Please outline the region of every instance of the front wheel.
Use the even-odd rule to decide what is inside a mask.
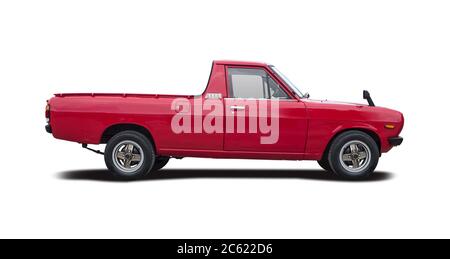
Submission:
[[[330,172],[331,172],[331,169],[327,159],[322,159],[317,161],[318,163],[325,171]]]
[[[112,137],[108,142],[106,147],[104,156],[106,165],[113,175],[125,179],[136,179],[144,177],[149,173],[155,162],[155,152],[152,143],[145,136],[138,132],[132,131],[123,131]]]
[[[328,156],[328,162],[332,171],[339,176],[350,179],[360,179],[365,178],[371,175],[375,169],[377,165],[379,157],[379,150],[377,145],[373,138],[364,132],[351,130],[340,135],[332,142]]]

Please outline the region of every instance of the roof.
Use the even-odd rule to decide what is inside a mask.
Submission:
[[[269,65],[267,63],[257,62],[242,61],[228,60],[215,60],[214,62],[215,64],[224,65],[233,65],[240,66],[238,65],[245,66],[243,65],[250,66],[265,66]]]

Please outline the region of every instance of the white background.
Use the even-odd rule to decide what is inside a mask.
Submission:
[[[79,1],[2,1],[0,5],[0,80],[1,102],[0,237],[187,238],[275,238],[450,237],[449,180],[448,154],[450,65],[450,3],[446,1],[234,1]],[[403,111],[406,119],[403,145],[382,156],[374,178],[367,182],[342,182],[328,178],[314,162],[222,160],[188,158],[171,162],[158,178],[126,183],[110,181],[101,156],[82,150],[78,144],[56,140],[44,131],[44,102],[56,92],[92,92],[201,93],[206,84],[212,59],[233,59],[269,62],[276,65],[313,98],[362,102],[362,89],[369,89],[376,104]],[[226,169],[241,169],[237,173]]]

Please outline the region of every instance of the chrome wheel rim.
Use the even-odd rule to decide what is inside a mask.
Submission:
[[[113,162],[116,167],[123,172],[128,174],[132,174],[139,170],[142,166],[144,161],[144,154],[143,150],[140,145],[133,141],[126,140],[119,143],[114,147],[113,154]]]
[[[367,144],[361,141],[354,140],[348,142],[341,148],[339,156],[340,163],[345,169],[351,173],[355,173],[355,174],[359,173],[363,171],[368,167],[371,160],[371,152]]]

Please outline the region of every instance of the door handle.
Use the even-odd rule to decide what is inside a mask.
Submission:
[[[245,106],[230,106],[230,109],[233,110],[245,110]]]

